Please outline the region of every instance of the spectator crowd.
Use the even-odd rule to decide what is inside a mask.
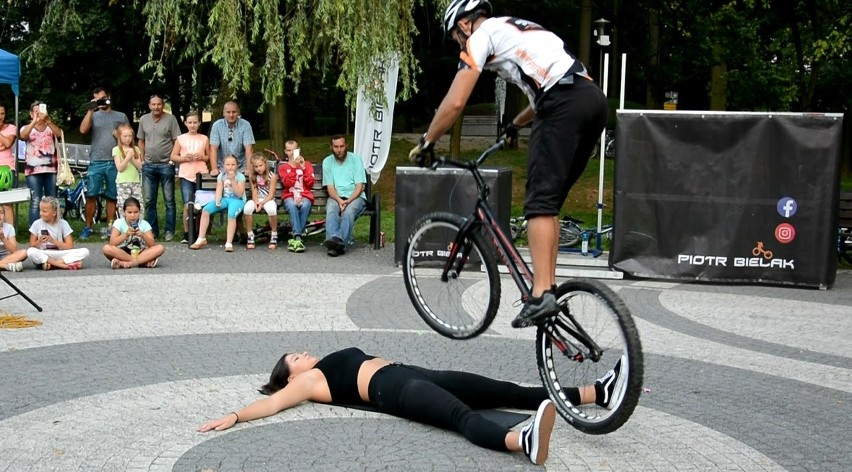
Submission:
[[[150,95],[148,105],[150,112],[140,117],[135,133],[126,114],[115,109],[108,89],[94,88],[78,130],[91,138],[86,176],[85,224],[78,238],[85,241],[93,238],[98,199],[106,200],[106,223],[99,232],[106,243],[102,251],[112,268],[156,267],[166,248],[159,241],[172,242],[178,229],[175,185],[179,185],[183,207],[182,242],[194,250],[205,247],[212,216],[220,212],[227,215],[225,252],[232,252],[237,231],[244,234],[247,250],[255,249],[254,214],[266,214],[271,230],[267,249],[274,250],[278,247],[278,209],[283,209],[291,222],[287,250],[298,254],[307,250],[302,240],[314,200],[312,189],[316,181],[313,164],[306,159],[295,140],[285,142],[284,159],[271,167],[264,154],[253,150],[256,142],[251,124],[240,116],[240,106],[234,101],[225,102],[221,118],[212,123],[208,137],[200,132],[201,116],[197,111],[187,112],[182,121],[187,132],[182,132],[177,117],[165,111],[165,99],[159,94]],[[60,167],[59,150],[64,143],[63,128],[52,120],[44,102],[36,101],[29,108],[30,121],[19,129],[7,119],[6,107],[0,103],[0,173],[11,174],[12,186],[17,186],[18,176],[13,151],[17,140],[22,142],[25,182],[30,191],[28,243],[19,245],[16,238],[14,208],[10,205],[0,205],[0,270],[21,271],[28,264],[44,270],[58,269],[79,270],[90,253],[88,248],[75,248],[72,227],[63,219],[56,178]],[[322,184],[328,192],[325,220],[326,238],[323,244],[331,258],[343,255],[353,242],[354,222],[368,206],[365,191],[366,173],[360,156],[348,151],[345,136],[336,134],[330,141],[331,154],[322,161]],[[205,202],[196,201],[196,175],[205,173],[216,178],[216,193]],[[196,241],[189,241],[188,213],[201,203],[201,216]],[[157,211],[161,194],[165,211],[162,222]],[[279,188],[280,202],[274,199]]]

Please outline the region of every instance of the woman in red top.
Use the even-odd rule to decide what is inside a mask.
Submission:
[[[292,228],[292,237],[288,242],[288,250],[297,253],[304,252],[305,246],[301,240],[314,199],[311,189],[315,181],[313,166],[301,156],[297,141],[290,140],[285,143],[285,153],[287,157],[287,161],[279,166],[278,170],[282,188],[282,204],[290,216]]]

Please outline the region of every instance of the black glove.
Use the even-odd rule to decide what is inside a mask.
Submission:
[[[501,140],[505,140],[507,146],[512,146],[517,141],[520,128],[512,123],[510,122],[504,129],[500,137],[498,137],[498,141]]]
[[[418,145],[413,148],[409,153],[409,160],[420,167],[424,167],[431,166],[434,160],[434,143],[428,142],[425,139],[425,133],[420,139]]]

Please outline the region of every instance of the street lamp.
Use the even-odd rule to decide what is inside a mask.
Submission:
[[[602,47],[610,46],[610,40],[606,30],[611,22],[603,18],[601,18],[593,22],[596,26],[596,29],[593,34],[599,38],[596,41],[597,44]]]
[[[603,48],[610,45],[610,38],[607,32],[608,26],[611,22],[603,18],[601,18],[593,22],[596,27],[593,34],[597,37],[596,43],[599,47],[599,55],[600,73],[598,79],[599,81],[603,80]]]

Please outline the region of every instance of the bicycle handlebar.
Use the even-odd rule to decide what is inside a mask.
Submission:
[[[505,146],[506,140],[501,138],[487,149],[476,159],[472,161],[456,161],[444,156],[436,156],[435,162],[431,165],[431,169],[435,170],[442,165],[445,164],[456,167],[474,170],[492,154]]]

